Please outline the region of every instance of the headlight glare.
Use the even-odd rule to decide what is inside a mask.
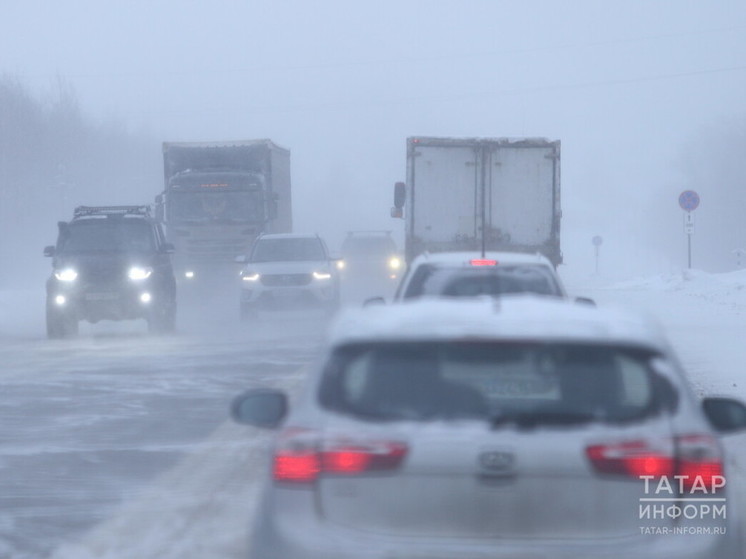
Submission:
[[[314,271],[313,273],[313,277],[317,280],[327,280],[331,278],[331,273]]]
[[[401,260],[397,257],[391,257],[388,262],[389,267],[394,270],[400,269],[401,265]]]
[[[62,269],[56,270],[54,272],[55,277],[60,281],[71,282],[75,280],[78,275],[77,271],[71,268],[66,268]]]
[[[149,278],[153,271],[152,268],[148,267],[133,266],[128,272],[129,279],[134,280],[143,280]]]
[[[242,279],[243,281],[254,282],[260,279],[260,273],[251,273],[245,272],[243,273],[242,274]]]

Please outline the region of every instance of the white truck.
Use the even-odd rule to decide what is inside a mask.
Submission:
[[[405,219],[405,255],[408,263],[421,252],[460,251],[465,250],[539,252],[548,258],[555,267],[562,262],[560,243],[560,142],[539,138],[456,138],[410,137],[407,141],[407,181],[395,184],[394,201],[391,216]]]
[[[220,142],[164,142],[163,147],[164,171],[164,191],[156,199],[157,216],[165,223],[169,240],[175,245],[174,266],[181,281],[198,282],[206,277],[235,268],[235,258],[246,254],[254,239],[261,233],[287,233],[292,231],[292,219],[290,173],[290,152],[268,140],[249,140]]]

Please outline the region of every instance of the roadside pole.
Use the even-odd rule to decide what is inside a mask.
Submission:
[[[700,197],[695,191],[687,190],[681,193],[678,199],[679,205],[684,211],[684,231],[687,236],[688,267],[690,270],[692,265],[691,248],[691,238],[694,231],[694,216],[693,211],[696,210],[700,202]]]
[[[597,235],[592,238],[592,244],[594,245],[595,253],[595,275],[598,275],[599,271],[599,259],[600,247],[603,241],[602,236]]]

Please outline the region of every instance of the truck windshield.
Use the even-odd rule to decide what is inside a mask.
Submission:
[[[207,189],[216,188],[235,190],[261,190],[263,181],[261,176],[249,173],[227,172],[196,172],[191,171],[178,174],[169,181],[169,190]]]
[[[184,191],[170,193],[169,212],[168,218],[170,222],[189,221],[224,221],[247,222],[261,222],[264,217],[262,198],[259,192],[251,191],[236,192],[216,191]]]
[[[120,252],[145,253],[154,251],[154,240],[151,228],[147,223],[141,220],[117,219],[92,219],[71,223],[60,237],[58,251],[68,253],[107,252]]]

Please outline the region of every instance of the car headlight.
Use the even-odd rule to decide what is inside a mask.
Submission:
[[[55,270],[54,275],[57,280],[67,282],[72,282],[77,278],[78,274],[76,270],[72,268],[65,268],[63,269]]]
[[[260,273],[241,272],[241,277],[243,281],[252,282],[258,281],[260,277]]]
[[[346,264],[344,260],[337,260],[335,265],[338,270],[343,270],[346,266]]]
[[[149,278],[153,271],[151,267],[143,267],[135,266],[129,269],[128,274],[129,279],[134,280],[143,280]]]
[[[401,266],[401,262],[400,258],[396,257],[391,257],[388,261],[388,266],[393,270],[398,270]]]
[[[326,280],[331,279],[332,275],[328,272],[322,272],[314,271],[313,273],[313,277],[317,280]]]

